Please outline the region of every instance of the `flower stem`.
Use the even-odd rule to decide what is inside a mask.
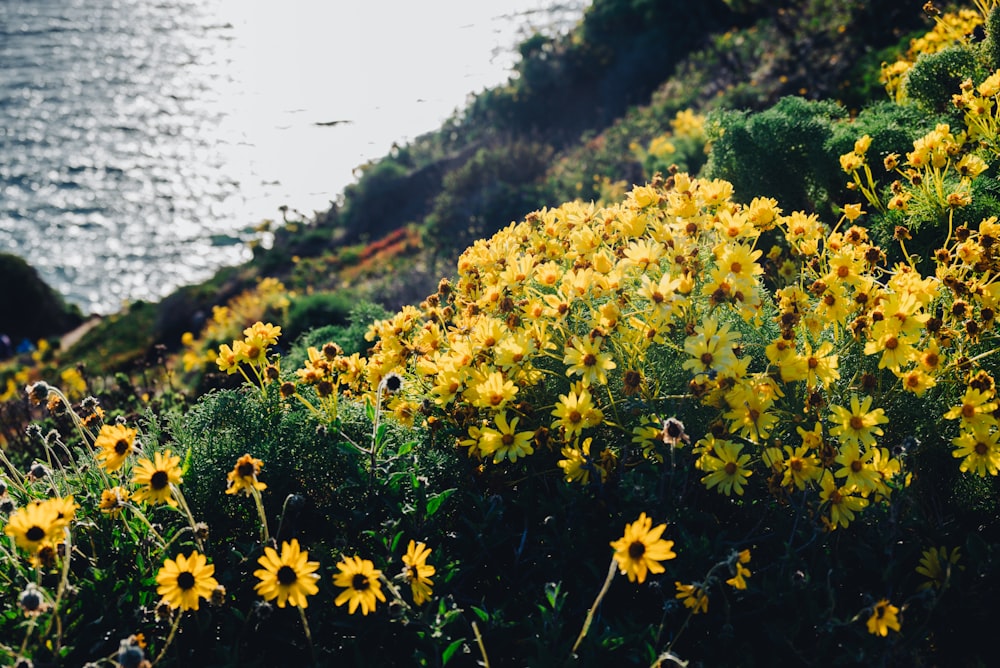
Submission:
[[[571,650],[571,654],[574,656],[579,646],[587,634],[592,623],[595,611],[599,606],[607,592],[614,578],[616,571],[616,560],[612,558],[606,578],[601,589],[587,613],[582,629]]]
[[[483,639],[476,622],[472,620],[471,625],[481,654],[483,658],[483,664],[484,668],[489,668],[490,664],[486,651]]]
[[[182,615],[181,611],[178,611],[167,638],[165,644],[151,665],[155,666],[162,660],[173,641],[179,628]]]
[[[304,608],[302,607],[298,607],[302,622],[304,631],[310,651],[311,656],[313,661],[313,665],[318,665],[317,657],[315,652],[315,648],[312,641],[310,628],[308,624]]]

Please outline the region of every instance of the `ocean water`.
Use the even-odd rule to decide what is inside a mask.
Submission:
[[[158,299],[179,286],[203,280],[220,267],[246,260],[254,226],[266,219],[279,219],[281,205],[308,214],[326,209],[353,177],[354,168],[425,132],[435,129],[473,93],[505,81],[516,58],[516,45],[530,30],[565,31],[581,17],[586,0],[372,0],[361,3],[327,0],[1,0],[0,5],[0,249],[27,258],[49,283],[86,312],[111,313],[129,301]]]

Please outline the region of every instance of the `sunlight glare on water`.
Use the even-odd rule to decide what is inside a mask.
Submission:
[[[134,299],[158,299],[178,286],[207,278],[219,267],[245,260],[252,227],[285,205],[308,214],[328,208],[360,164],[386,154],[394,142],[402,143],[437,127],[473,93],[503,81],[516,59],[515,48],[527,25],[552,30],[569,28],[582,14],[584,1],[506,0],[486,3],[451,0],[361,2],[222,0],[4,0],[0,6],[0,247],[27,258],[53,286],[87,311],[109,312]]]

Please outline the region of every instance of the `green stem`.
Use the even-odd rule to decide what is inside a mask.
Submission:
[[[174,639],[179,628],[182,613],[178,611],[167,638],[165,644],[151,665],[156,666],[164,657],[167,651]]]
[[[318,665],[318,662],[314,646],[312,641],[310,628],[308,624],[304,608],[302,607],[298,607],[304,631],[310,651],[311,656],[313,661],[313,665]]]
[[[253,497],[257,511],[261,521],[262,541],[262,545],[267,545],[270,539],[266,515],[263,505],[262,498],[259,490],[252,484],[249,488],[252,497]]]
[[[607,592],[614,578],[616,571],[616,560],[612,558],[606,578],[597,596],[588,611],[582,628],[571,650],[571,655],[575,655],[578,648],[587,634],[592,623],[595,611],[599,606]]]

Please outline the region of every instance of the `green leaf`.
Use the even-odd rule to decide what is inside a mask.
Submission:
[[[466,640],[463,638],[459,638],[449,644],[442,654],[442,664],[446,665]]]
[[[401,445],[397,452],[397,456],[403,456],[411,452],[415,444],[412,440]]]
[[[479,617],[481,621],[485,622],[489,622],[489,613],[482,609],[475,606],[470,606],[473,612]]]
[[[390,547],[390,551],[395,552],[396,549],[403,534],[403,531],[398,531],[392,539]]]
[[[426,516],[429,518],[433,516],[440,508],[444,502],[456,491],[456,488],[451,488],[430,496],[428,497],[426,505]]]
[[[368,420],[373,422],[375,418],[375,410],[373,405],[370,400],[366,396],[365,405],[365,414]]]

